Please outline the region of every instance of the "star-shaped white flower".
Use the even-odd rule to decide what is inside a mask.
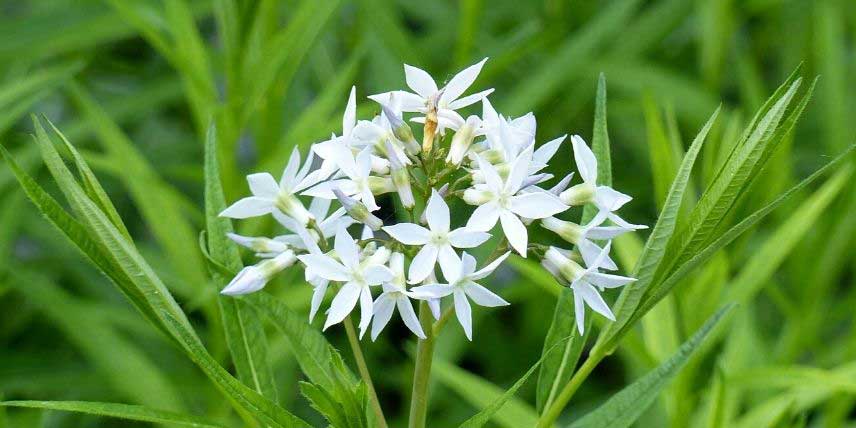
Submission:
[[[607,318],[614,321],[615,317],[609,307],[600,295],[596,287],[602,290],[606,288],[616,288],[637,280],[633,278],[601,273],[597,270],[610,251],[611,243],[610,241],[586,269],[570,259],[570,251],[550,247],[546,252],[541,264],[562,283],[569,286],[574,293],[575,315],[578,331],[582,334],[584,330],[585,304]]]
[[[333,158],[333,154],[340,150],[351,150],[352,140],[351,135],[356,125],[356,87],[352,86],[343,116],[342,121],[342,134],[340,137],[333,134],[329,140],[312,145],[310,152],[319,156],[322,160],[320,167],[310,173],[301,181],[301,188],[308,188],[326,180],[338,170],[336,163]]]
[[[389,177],[382,177],[372,176],[372,159],[371,148],[366,147],[355,158],[349,149],[337,151],[334,156],[334,162],[347,178],[335,179],[321,183],[307,190],[302,194],[328,199],[336,199],[333,189],[339,189],[346,195],[351,196],[360,201],[371,211],[375,211],[380,208],[375,201],[374,194],[391,192],[397,190]]]
[[[402,223],[382,228],[392,237],[405,245],[418,245],[422,246],[410,265],[409,274],[410,283],[416,283],[420,282],[429,276],[438,260],[442,268],[450,266],[458,260],[454,248],[472,248],[480,245],[490,238],[490,234],[468,227],[463,227],[450,231],[450,213],[448,205],[436,190],[432,190],[432,194],[425,211],[428,228],[412,223]]]
[[[560,199],[565,203],[572,206],[593,203],[599,210],[598,215],[607,218],[617,225],[627,229],[643,229],[648,226],[630,224],[614,213],[633,198],[608,186],[597,185],[597,161],[595,155],[580,136],[575,135],[571,138],[576,165],[583,183],[571,187],[560,194]]]
[[[436,102],[438,119],[438,128],[441,133],[444,128],[456,129],[465,121],[455,110],[474,104],[493,92],[493,88],[463,97],[461,97],[477,78],[488,57],[479,62],[466,68],[451,78],[444,88],[439,89],[434,79],[424,70],[408,65],[404,65],[407,86],[416,93],[404,91],[395,91],[369,96],[370,99],[383,103],[393,96],[400,101],[402,111],[427,113],[428,106]],[[418,122],[424,121],[424,117],[413,119]]]
[[[468,339],[472,341],[472,324],[470,300],[480,306],[491,307],[504,306],[509,304],[508,302],[486,288],[475,282],[489,275],[509,256],[510,252],[504,254],[480,270],[476,271],[476,259],[464,251],[461,259],[455,258],[454,262],[441,269],[448,284],[430,284],[413,288],[411,292],[420,298],[430,298],[437,299],[453,294],[455,312],[456,316]]]
[[[374,314],[372,324],[371,338],[373,342],[390,320],[396,307],[404,323],[420,340],[426,337],[418,318],[409,299],[414,297],[413,293],[407,290],[404,269],[404,255],[397,252],[391,255],[389,264],[394,275],[391,280],[382,284],[384,292],[374,301]]]
[[[304,206],[296,195],[304,188],[299,185],[306,175],[313,162],[311,153],[303,167],[300,166],[300,152],[295,148],[278,184],[270,173],[257,173],[248,175],[247,180],[253,196],[243,198],[221,212],[219,216],[240,219],[265,215],[277,210],[293,218],[304,225],[315,218]]]
[[[527,231],[519,217],[535,219],[545,218],[564,211],[569,208],[553,195],[545,191],[520,192],[527,177],[533,152],[531,146],[517,157],[512,164],[507,178],[503,180],[494,167],[480,156],[476,156],[480,170],[484,176],[486,182],[464,192],[464,200],[468,203],[477,206],[466,226],[476,230],[489,231],[499,220],[510,245],[525,258],[528,238]]]
[[[338,261],[326,254],[313,253],[297,256],[313,274],[330,281],[343,282],[342,287],[332,301],[324,329],[342,321],[354,308],[359,300],[360,304],[361,317],[359,325],[361,337],[370,323],[373,312],[373,299],[371,293],[370,286],[378,285],[392,279],[393,273],[385,266],[369,258],[362,262],[360,260],[360,249],[355,241],[344,228],[340,228],[336,235],[334,247]]]

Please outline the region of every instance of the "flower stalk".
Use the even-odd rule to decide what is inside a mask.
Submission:
[[[430,309],[426,301],[421,301],[419,308],[419,318],[427,338],[418,340],[416,355],[413,381],[411,399],[411,403],[408,428],[425,428],[428,404],[428,389],[435,345],[435,333],[432,324],[432,317]]]

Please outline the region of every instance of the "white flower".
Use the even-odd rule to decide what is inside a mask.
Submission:
[[[391,280],[382,284],[384,292],[374,301],[374,314],[372,324],[371,338],[373,342],[389,321],[396,307],[404,323],[420,339],[426,338],[420,322],[409,299],[415,296],[406,289],[406,284],[404,270],[404,255],[397,252],[391,255],[389,264],[394,275]]]
[[[333,133],[331,139],[320,143],[313,144],[310,152],[316,154],[323,160],[319,168],[306,176],[301,183],[301,188],[308,188],[327,179],[336,172],[338,168],[333,159],[333,155],[339,150],[351,150],[351,135],[356,125],[356,104],[355,97],[356,87],[352,86],[343,116],[342,123],[342,136],[338,137]]]
[[[340,322],[353,310],[359,300],[360,303],[361,317],[359,325],[361,337],[370,323],[373,312],[373,303],[370,286],[380,284],[391,279],[393,274],[387,267],[377,263],[373,259],[369,258],[363,262],[360,261],[360,249],[354,240],[343,227],[337,232],[334,244],[335,253],[339,260],[334,259],[328,255],[315,253],[297,256],[313,274],[330,281],[335,281],[344,283],[332,302],[324,328]]]
[[[526,228],[519,217],[538,219],[554,215],[568,209],[556,196],[544,191],[535,191],[518,194],[524,184],[532,157],[532,145],[514,160],[507,178],[503,182],[494,166],[477,155],[478,165],[485,178],[485,183],[465,191],[464,200],[471,205],[478,205],[466,225],[476,230],[489,231],[499,220],[510,245],[525,258],[528,238]]]
[[[411,292],[420,298],[432,298],[436,299],[453,294],[455,312],[457,319],[463,328],[467,338],[472,341],[472,325],[470,299],[479,306],[491,307],[504,306],[510,304],[508,302],[486,288],[475,282],[489,275],[507,258],[510,253],[505,253],[487,266],[476,272],[476,259],[464,252],[460,260],[456,257],[453,262],[444,267],[441,265],[447,284],[430,284],[413,288]]]
[[[438,258],[442,269],[446,269],[459,259],[453,248],[472,248],[480,245],[490,238],[489,234],[483,231],[478,231],[468,227],[463,227],[450,231],[450,216],[449,207],[436,190],[432,190],[432,195],[426,207],[426,218],[429,228],[411,223],[402,223],[382,228],[392,237],[405,245],[418,245],[423,246],[411,262],[408,276],[411,283],[417,283],[425,279],[433,270]]]
[[[303,189],[299,184],[306,176],[312,163],[311,155],[301,169],[300,164],[300,152],[295,148],[278,184],[270,173],[259,173],[247,175],[247,180],[253,196],[241,199],[220,213],[220,216],[239,219],[265,215],[277,210],[295,219],[303,225],[307,224],[315,218],[304,206],[297,196],[298,192]]]
[[[584,226],[568,221],[561,220],[554,217],[549,217],[541,220],[541,223],[543,227],[554,232],[566,241],[575,245],[585,261],[587,265],[592,265],[602,251],[600,247],[591,240],[610,240],[617,236],[632,230],[617,226],[600,226],[605,218],[602,217],[594,219]],[[614,261],[607,255],[598,267],[603,269],[614,270],[619,269]]]
[[[483,99],[494,90],[490,89],[461,98],[462,94],[473,84],[487,59],[487,58],[463,70],[450,79],[444,88],[439,89],[434,79],[424,70],[408,65],[404,65],[407,86],[416,93],[395,91],[369,96],[369,98],[384,104],[392,96],[400,100],[402,111],[427,113],[428,107],[436,101],[439,133],[446,128],[456,129],[465,121],[455,110],[471,105]],[[424,117],[413,119],[418,122],[424,122]]]
[[[569,251],[559,249],[551,246],[546,252],[541,264],[562,283],[570,286],[574,294],[575,316],[578,329],[581,335],[584,330],[585,304],[610,320],[615,320],[613,313],[598,292],[595,286],[601,289],[619,287],[636,280],[632,278],[615,275],[599,273],[596,268],[602,264],[610,249],[611,243],[610,241],[588,267],[584,268],[569,258]]]
[[[647,227],[643,225],[634,225],[627,222],[614,213],[633,198],[608,186],[597,186],[597,161],[594,154],[581,137],[575,134],[572,138],[572,143],[576,165],[583,183],[571,187],[560,194],[560,199],[565,203],[572,206],[592,203],[599,209],[599,216],[606,217],[617,225],[629,229],[643,229]]]
[[[221,289],[221,294],[228,295],[239,295],[251,293],[262,289],[271,278],[278,273],[293,264],[297,259],[293,251],[287,250],[272,258],[265,260],[255,265],[244,267],[222,291]]]
[[[335,179],[321,183],[307,190],[304,194],[316,197],[331,199],[336,199],[333,189],[339,189],[346,195],[351,196],[360,201],[372,212],[380,208],[375,201],[374,194],[380,194],[396,190],[389,177],[381,177],[371,176],[372,168],[371,164],[372,160],[371,148],[365,148],[355,158],[349,149],[334,151],[333,160],[341,171],[345,174],[348,178]]]
[[[309,250],[313,247],[317,247],[317,243],[322,240],[326,240],[333,237],[340,228],[346,228],[354,223],[354,219],[346,215],[346,209],[342,207],[328,214],[332,200],[320,198],[313,198],[308,211],[315,217],[318,228],[324,236],[318,236],[316,228],[309,230],[304,226],[287,216],[274,212],[273,216],[281,225],[295,233],[276,236],[273,241],[284,243],[294,248],[305,250]]]

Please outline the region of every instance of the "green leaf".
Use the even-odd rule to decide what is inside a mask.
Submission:
[[[330,364],[331,359],[338,354],[323,335],[306,322],[304,318],[293,311],[276,298],[264,293],[255,293],[241,298],[242,301],[246,302],[268,318],[273,324],[287,339],[304,374],[314,383],[329,391],[335,390],[338,375]],[[354,383],[356,379],[352,373],[348,372],[343,377]]]
[[[114,403],[79,401],[7,401],[0,402],[0,406],[11,407],[33,408],[83,413],[137,421],[170,424],[198,428],[223,428],[224,426],[204,419],[200,417],[154,409],[142,406]]]
[[[333,427],[352,428],[367,428],[375,425],[369,425],[368,416],[374,413],[369,410],[369,404],[367,388],[363,381],[354,380],[345,366],[344,362],[338,353],[333,353],[331,362],[334,385],[332,389],[317,385],[304,382],[300,384],[302,394],[309,400],[312,407],[324,416]]]
[[[263,326],[255,312],[238,299],[218,295],[217,299],[220,309],[222,323],[225,330],[226,341],[239,378],[244,383],[271,400],[276,401],[277,394],[272,371],[267,361],[267,341]],[[208,131],[205,147],[205,204],[207,231],[208,253],[213,261],[233,271],[238,271],[242,266],[237,246],[226,236],[233,231],[230,220],[219,216],[226,206],[220,179],[216,145],[216,130],[212,125]],[[210,269],[214,287],[221,287],[231,279],[216,269]]]
[[[665,279],[657,284],[650,294],[642,304],[637,312],[638,316],[634,315],[634,320],[642,315],[666,295],[691,272],[712,257],[718,251],[731,242],[797,193],[828,172],[847,160],[856,147],[855,143],[844,152],[793,187],[788,190],[766,206],[745,217],[741,222],[724,232],[714,241],[701,250],[687,261],[678,267]]]
[[[507,390],[499,396],[494,399],[487,407],[460,425],[459,428],[479,428],[483,426],[508,403],[539,366],[545,357],[542,357],[518,380]],[[528,426],[528,422],[537,422],[537,413],[530,413],[532,409],[521,403],[515,403],[515,406],[520,407],[521,417],[525,411],[527,420],[524,421],[523,417],[513,420],[509,416],[509,423],[515,423],[511,426]],[[493,385],[486,384],[482,389],[476,388],[480,394],[490,390]],[[556,350],[550,349],[547,354]],[[528,420],[529,416],[535,420]],[[480,379],[475,378],[476,382]]]
[[[630,427],[647,409],[659,395],[661,391],[678,373],[688,360],[701,345],[710,332],[732,307],[730,305],[721,309],[702,326],[690,339],[683,343],[676,353],[666,361],[635,382],[626,387],[612,397],[599,407],[572,424],[569,428],[623,428]]]
[[[655,274],[665,255],[667,246],[674,232],[682,202],[696,158],[719,112],[718,108],[697,135],[683,159],[680,167],[652,232],[648,239],[631,276],[636,277],[637,281],[624,287],[615,305],[616,321],[608,325],[598,338],[595,347],[598,351],[609,353],[630,326],[630,322],[637,312],[638,307],[652,284]]]
[[[514,393],[537,368],[538,362],[508,391],[504,391],[497,386],[475,375],[437,358],[433,363],[432,370],[437,376],[439,381],[457,393],[474,406],[478,408],[486,408],[481,412],[468,420],[460,427],[476,427],[481,426],[491,419],[501,426],[511,428],[536,426],[538,416],[534,409],[522,400],[513,398]]]

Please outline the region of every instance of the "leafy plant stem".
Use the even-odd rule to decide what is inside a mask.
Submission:
[[[592,353],[584,362],[563,388],[553,402],[544,412],[540,419],[536,428],[544,428],[551,427],[564,409],[567,404],[578,389],[604,357],[602,353]]]
[[[349,316],[345,318],[344,323],[349,343],[361,377],[366,385],[369,395],[372,407],[377,419],[378,426],[382,428],[387,428],[387,424],[379,401],[363,354],[359,343],[359,339],[356,333],[351,317]]]
[[[420,302],[419,315],[420,321],[426,334],[426,338],[418,340],[414,373],[409,422],[409,428],[424,428],[427,414],[428,397],[427,395],[435,342],[434,328],[431,328],[431,311],[426,301]]]

